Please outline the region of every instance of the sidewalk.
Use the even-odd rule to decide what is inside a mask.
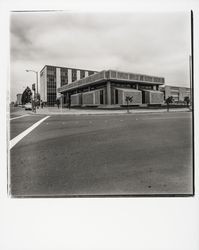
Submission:
[[[41,108],[37,109],[37,110],[36,114],[55,115],[108,115],[123,114],[127,114],[127,111],[125,110],[95,110],[97,109],[92,110],[88,109],[89,110],[83,109],[70,109],[70,110],[66,108],[62,109],[61,108],[59,109],[56,107],[44,107],[42,110]],[[134,109],[136,110],[131,110],[130,109],[129,114],[148,113],[167,113],[167,109]],[[175,109],[170,109],[169,112],[187,112],[191,111],[187,108],[179,108]]]

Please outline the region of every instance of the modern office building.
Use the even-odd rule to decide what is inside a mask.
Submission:
[[[116,105],[121,106],[126,104],[126,97],[132,97],[132,103],[129,105],[140,105],[145,104],[158,105],[162,104],[164,100],[164,96],[163,92],[159,91],[159,86],[164,84],[164,78],[162,77],[153,76],[138,74],[123,72],[112,70],[102,71],[73,82],[70,84],[64,84],[58,88],[58,92],[61,94],[62,100],[64,104],[70,103],[72,107],[73,106],[89,106]]]
[[[55,105],[56,101],[56,100],[59,96],[59,94],[56,90],[64,85],[70,85],[70,84],[83,78],[94,74],[97,73],[96,71],[80,69],[73,68],[61,67],[49,65],[45,65],[41,71],[40,72],[40,90],[41,100],[49,106],[51,106]]]
[[[16,104],[18,105],[22,105],[22,94],[17,94],[17,99]]]
[[[187,97],[191,98],[190,93],[190,88],[174,86],[164,85],[166,86],[161,87],[160,89],[164,94],[164,99],[166,99],[170,96],[172,96],[174,100],[174,102],[184,102],[184,98]]]

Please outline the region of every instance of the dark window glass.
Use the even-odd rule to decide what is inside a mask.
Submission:
[[[102,90],[100,90],[100,104],[104,104],[104,91]]]
[[[76,81],[77,79],[77,70],[76,69],[72,69],[72,82]]]
[[[153,85],[139,85],[138,89],[139,87],[139,90],[147,89],[150,90],[153,90]]]
[[[95,73],[93,72],[95,71],[88,71],[88,76],[89,76]]]
[[[61,68],[61,86],[68,84],[68,69],[66,68]]]
[[[118,104],[118,89],[115,89],[115,104]]]
[[[85,71],[84,70],[80,70],[80,79],[84,78],[85,76]]]
[[[144,76],[140,75],[140,80],[143,81],[144,80]]]
[[[47,104],[50,106],[54,106],[54,105],[56,102],[56,93],[48,93],[47,96]]]

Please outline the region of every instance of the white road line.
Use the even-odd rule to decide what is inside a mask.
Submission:
[[[9,145],[9,149],[13,149],[11,148],[13,147],[21,140],[33,130],[38,126],[44,121],[51,116],[47,116],[43,118],[34,124],[30,127],[14,138],[10,141]]]
[[[190,120],[190,117],[156,117],[152,118],[144,118],[140,120],[160,120],[158,119],[163,120],[176,119],[182,119],[189,118]]]
[[[17,116],[19,117],[10,118],[10,120],[18,119],[26,116],[29,116],[29,114],[24,114],[26,115]]]

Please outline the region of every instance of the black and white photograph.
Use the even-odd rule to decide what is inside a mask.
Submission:
[[[59,11],[11,11],[10,16],[10,80],[7,127],[8,133],[8,192],[12,198],[34,197],[145,197],[194,196],[194,127],[193,122],[194,112],[193,51],[193,15],[191,11],[161,12],[81,12]]]

